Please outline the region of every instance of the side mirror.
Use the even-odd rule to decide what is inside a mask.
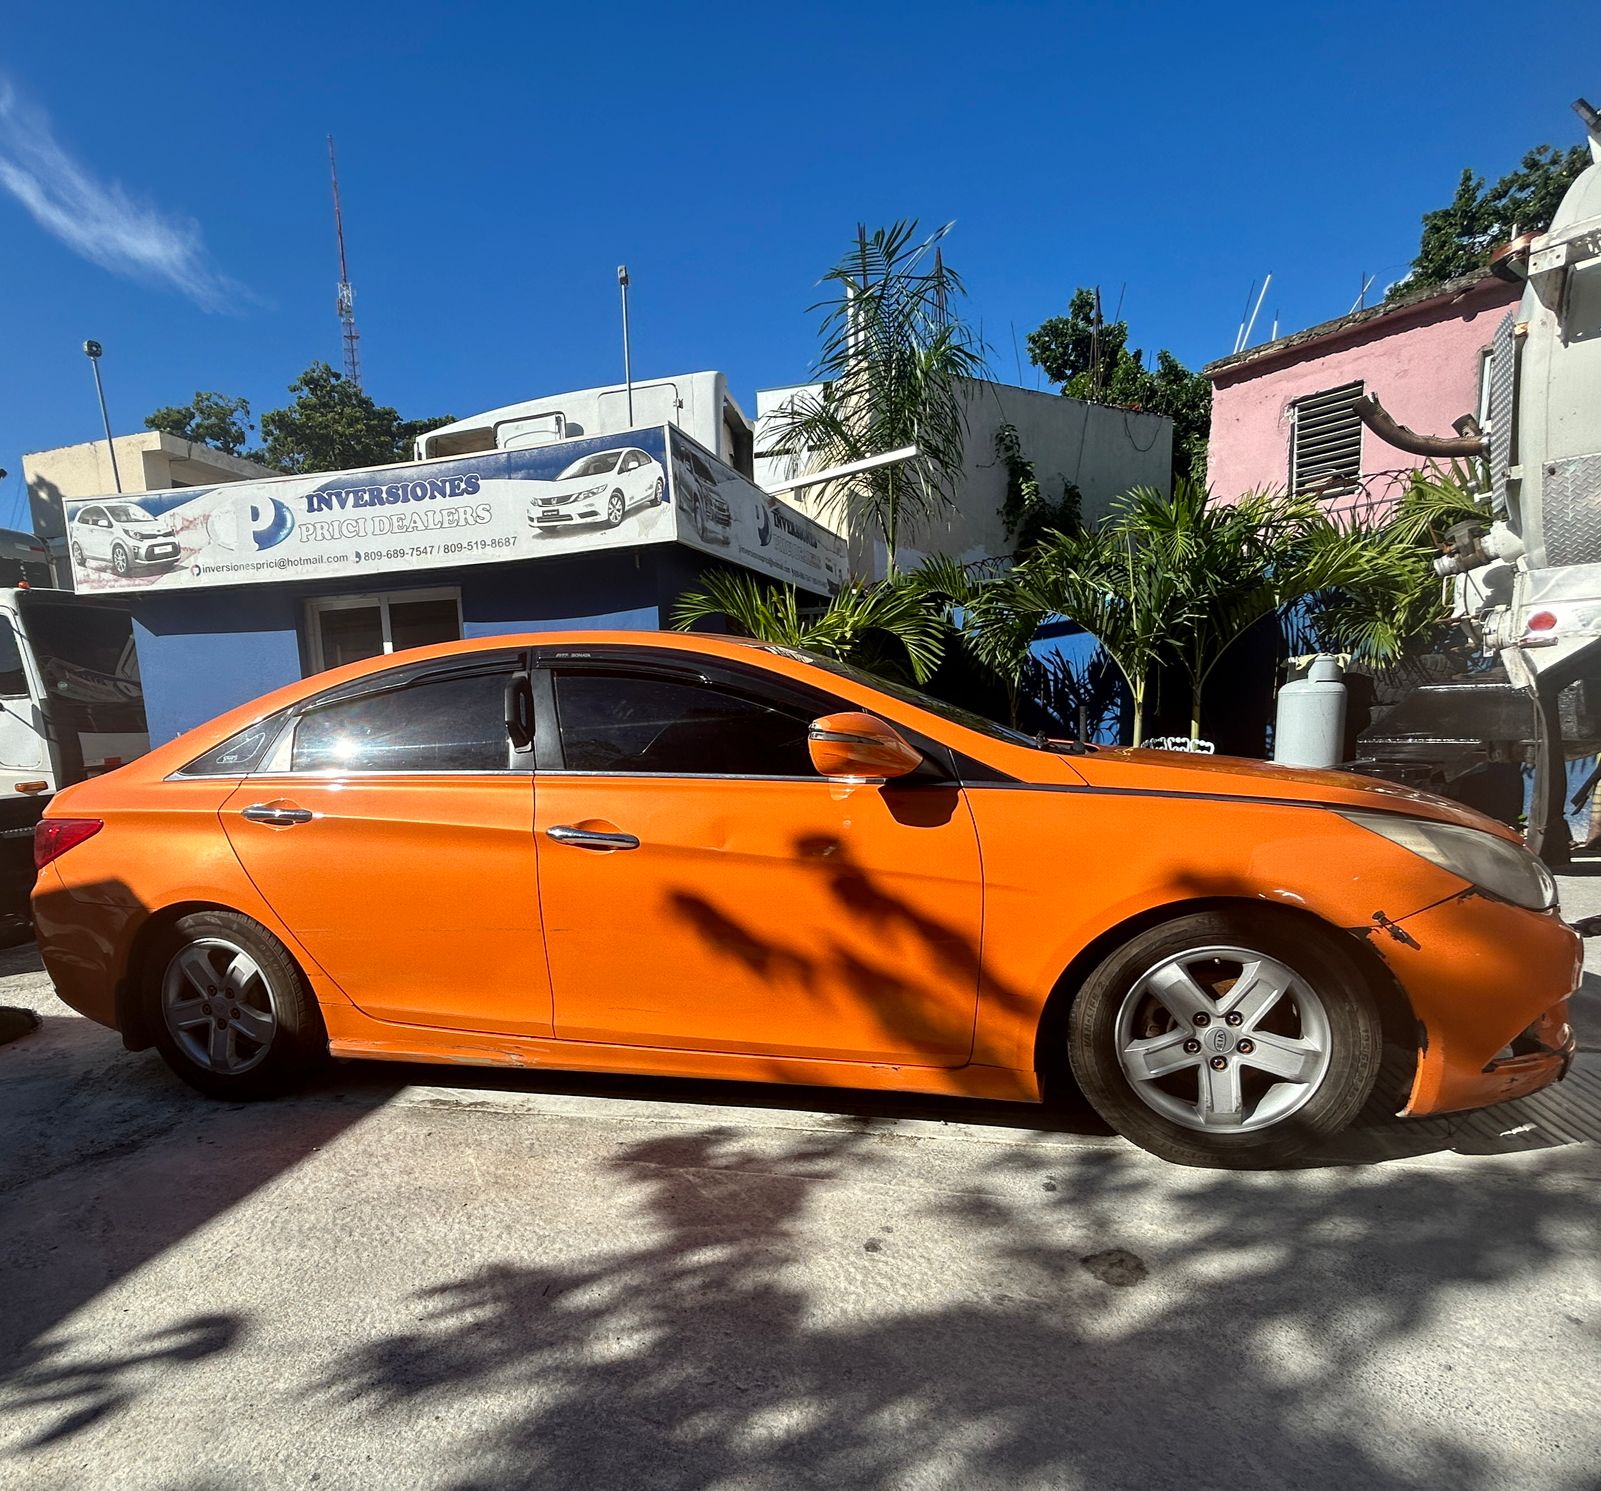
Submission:
[[[809,728],[808,739],[811,762],[821,776],[852,781],[880,781],[904,776],[916,770],[924,757],[885,722],[867,713],[844,712],[816,718]]]

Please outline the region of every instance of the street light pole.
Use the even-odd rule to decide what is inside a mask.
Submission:
[[[617,271],[618,283],[620,288],[622,320],[624,367],[627,401],[627,415],[630,429],[634,420],[633,409],[629,329],[628,289],[630,281],[626,265],[619,265]]]
[[[97,341],[91,339],[84,342],[83,349],[91,363],[116,491],[120,495],[122,490],[114,445],[98,362],[103,350]]]

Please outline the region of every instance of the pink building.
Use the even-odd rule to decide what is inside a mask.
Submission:
[[[1466,413],[1483,417],[1484,368],[1496,326],[1523,289],[1484,271],[1405,299],[1359,311],[1212,363],[1204,369],[1214,388],[1208,474],[1210,488],[1226,499],[1259,487],[1317,492],[1336,511],[1382,512],[1398,494],[1402,477],[1426,461],[1392,447],[1362,425],[1350,405],[1359,394],[1372,394],[1396,421],[1422,434],[1450,435],[1454,421]]]

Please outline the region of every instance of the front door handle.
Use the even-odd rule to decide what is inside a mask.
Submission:
[[[286,827],[309,822],[314,816],[312,811],[295,807],[261,804],[254,804],[242,810],[241,816],[249,821],[277,827]]]
[[[640,840],[635,836],[623,833],[594,831],[565,825],[555,825],[546,830],[547,837],[559,843],[592,849],[611,850],[631,850],[640,847]]]

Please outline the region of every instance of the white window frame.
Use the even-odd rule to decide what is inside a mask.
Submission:
[[[401,589],[308,599],[305,603],[305,614],[310,656],[314,672],[322,672],[329,666],[324,657],[320,617],[331,611],[379,607],[383,655],[388,656],[394,652],[390,610],[392,604],[421,601],[450,600],[455,603],[457,639],[463,636],[460,587],[430,587]]]

